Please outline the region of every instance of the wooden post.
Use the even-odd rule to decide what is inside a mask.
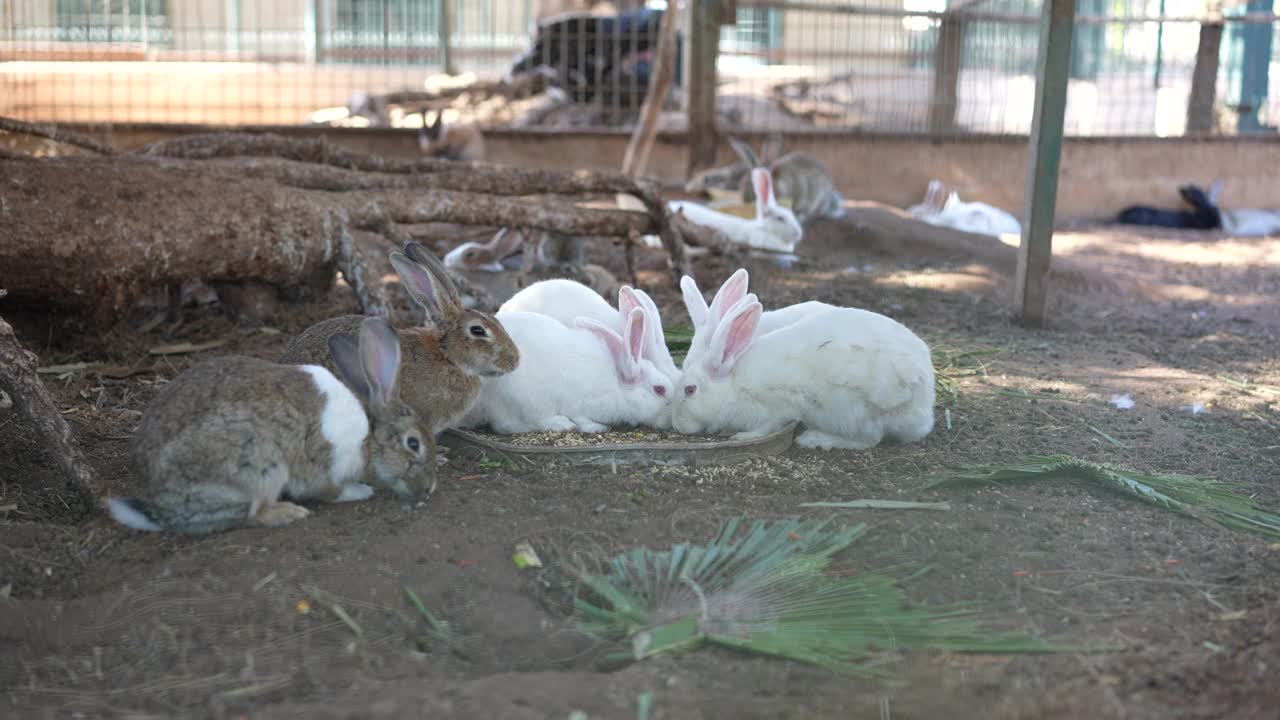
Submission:
[[[451,76],[459,74],[453,60],[451,42],[451,36],[454,20],[454,0],[440,0],[440,12],[438,36],[442,61],[443,72]]]
[[[1221,45],[1224,28],[1220,15],[1211,10],[1211,21],[1202,24],[1199,33],[1199,42],[1188,101],[1186,129],[1186,134],[1209,133],[1215,128],[1214,107]]]
[[[721,13],[720,0],[688,0],[689,32],[688,72],[685,76],[688,82],[687,115],[689,150],[687,173],[691,176],[696,172],[714,165],[718,141],[715,124],[716,72]]]
[[[1075,0],[1046,0],[1042,12],[1028,172],[1028,190],[1025,202],[1026,216],[1018,257],[1015,291],[1020,320],[1027,325],[1041,326],[1045,321],[1048,292],[1048,282],[1057,186],[1061,153],[1075,11]]]
[[[934,57],[934,81],[930,112],[929,129],[931,133],[949,133],[955,130],[958,101],[958,84],[963,55],[964,42],[968,21],[959,15],[948,14],[942,19]]]
[[[678,9],[669,5],[661,20],[655,61],[638,122],[624,153],[622,173],[632,176],[643,175],[646,169],[650,153],[656,139],[661,112],[675,74],[678,15]]]

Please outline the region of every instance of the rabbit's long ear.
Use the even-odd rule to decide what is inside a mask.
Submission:
[[[760,160],[763,165],[770,166],[780,157],[782,144],[782,138],[780,134],[775,132],[771,134],[765,141],[762,147]]]
[[[456,286],[440,259],[416,241],[409,241],[405,246],[403,255],[430,273],[437,289],[435,295],[440,305],[440,312],[450,316],[460,314],[463,309],[462,301]]]
[[[1215,179],[1211,185],[1208,192],[1208,198],[1210,202],[1216,206],[1219,205],[1221,194],[1223,190],[1223,181],[1220,179]]]
[[[725,316],[729,309],[733,307],[746,296],[750,276],[745,268],[741,268],[736,271],[724,282],[715,295],[709,308],[709,323],[713,326],[719,323]]]
[[[401,349],[398,336],[387,320],[381,317],[368,317],[361,324],[359,343],[360,360],[369,390],[369,401],[371,409],[378,410],[386,407],[397,397],[398,377],[401,360]]]
[[[752,182],[754,187],[757,218],[763,217],[766,209],[778,207],[773,188],[773,180],[769,170],[758,167],[752,170]]]
[[[625,341],[629,365],[635,374],[639,375],[640,360],[643,357],[647,333],[647,321],[645,311],[641,308],[635,308],[628,314],[623,337]]]
[[[645,314],[647,333],[646,332],[648,349],[655,353],[666,348],[666,344],[660,314],[656,304],[647,293],[641,290],[634,290],[635,295],[638,299]]]
[[[639,376],[639,367],[631,358],[628,348],[628,342],[613,329],[589,318],[583,317],[577,317],[574,322],[576,327],[589,331],[604,343],[612,358],[619,377],[626,382],[634,382]],[[630,323],[627,328],[628,335],[631,329]]]
[[[347,385],[362,403],[367,406],[370,401],[370,391],[361,362],[357,337],[349,333],[338,333],[329,337],[328,342],[329,350],[340,375]]]
[[[638,308],[643,309],[643,305],[638,296],[637,292],[630,285],[622,285],[618,291],[618,311],[624,318],[629,316],[632,310]]]
[[[434,320],[439,313],[442,306],[441,302],[440,291],[432,273],[400,252],[392,251],[389,255],[389,260],[400,278],[402,285],[414,300],[426,311],[428,319]]]
[[[713,375],[722,377],[730,373],[738,360],[753,340],[763,311],[762,305],[751,296],[736,304],[717,326],[712,338],[705,360],[707,371]]]
[[[744,142],[730,135],[727,139],[731,147],[738,156],[742,162],[746,164],[749,168],[754,168],[760,166],[760,161],[751,147]]]
[[[486,246],[492,253],[493,262],[498,262],[520,250],[524,241],[523,231],[504,227],[499,230]]]
[[[690,318],[695,333],[701,330],[708,323],[709,309],[706,302],[692,277],[686,275],[681,278],[680,285],[683,300]]]

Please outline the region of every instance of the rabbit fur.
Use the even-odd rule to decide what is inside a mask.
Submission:
[[[802,447],[827,449],[838,448],[861,450],[875,446],[886,436],[903,441],[919,441],[933,430],[935,397],[934,374],[929,347],[908,329],[890,318],[864,310],[836,307],[815,312],[763,335],[758,332],[763,308],[750,293],[728,310],[715,326],[705,351],[692,363],[686,361],[672,409],[672,425],[681,433],[735,432],[734,439],[755,439],[769,434],[798,419],[806,428],[795,440]]]
[[[775,136],[765,141],[758,158],[748,144],[732,137],[727,140],[746,168],[767,167],[774,178],[774,191],[777,197],[789,204],[789,208],[801,225],[805,225],[815,218],[841,218],[845,216],[844,199],[837,191],[827,167],[814,154],[803,151],[793,151],[780,157],[781,139]],[[744,202],[754,202],[755,193],[749,178],[744,175],[738,183]]]
[[[754,249],[780,253],[792,253],[803,237],[803,229],[791,211],[778,205],[773,189],[773,181],[770,172],[763,168],[756,168],[751,171],[752,182],[756,188],[756,217],[751,221],[714,210],[698,203],[686,201],[670,201],[667,207],[674,213],[682,213],[691,223],[712,227],[724,234],[731,242]]]
[[[656,305],[646,292],[623,285],[619,290],[619,307],[615,309],[595,292],[580,283],[563,279],[552,279],[538,282],[523,289],[500,307],[498,312],[531,312],[549,316],[567,327],[574,327],[577,317],[585,317],[611,328],[621,334],[632,309],[639,308],[645,313],[646,329],[643,357],[653,363],[660,371],[674,382],[679,376],[679,368],[675,365],[665,341],[661,317]]]
[[[434,486],[434,440],[399,396],[400,347],[395,334],[383,318],[367,318],[359,325],[359,340],[348,334],[333,335],[329,342],[346,385],[324,367],[279,365],[255,358],[229,356],[205,362],[184,372],[163,388],[148,407],[136,435],[132,461],[141,486],[135,496],[108,498],[108,511],[118,522],[136,529],[201,535],[246,526],[281,526],[305,517],[309,511],[289,500],[340,502],[365,499],[373,493],[368,481],[410,498],[421,493],[429,476]]]
[[[497,433],[581,431],[590,433],[606,431],[612,424],[668,426],[673,383],[642,357],[646,332],[644,311],[635,307],[629,316],[622,334],[589,318],[578,318],[571,329],[552,317],[536,313],[499,312],[497,316],[520,347],[522,361],[515,371],[486,384],[477,403],[464,420],[464,426],[472,427],[487,424]]]
[[[446,126],[443,121],[443,111],[437,112],[434,123],[427,122],[428,112],[425,108],[421,111],[422,125],[417,136],[420,151],[426,156],[452,160],[473,162],[483,160],[485,156],[485,147],[482,133],[476,126],[467,124]]]
[[[923,202],[908,208],[907,213],[919,220],[934,225],[947,227],[967,232],[998,237],[1006,234],[1021,235],[1021,225],[1013,215],[999,208],[980,202],[962,202],[956,192],[947,193],[942,183],[931,179]]]
[[[700,361],[700,355],[705,352],[716,326],[730,309],[748,295],[749,274],[746,269],[739,268],[719,287],[709,306],[691,276],[683,276],[680,283],[683,300],[693,328],[693,337],[684,361],[685,366],[691,367]],[[759,335],[765,335],[802,319],[817,312],[837,307],[820,301],[807,301],[774,310],[763,312],[759,321],[757,331]]]
[[[404,361],[401,386],[404,400],[436,434],[456,425],[476,400],[485,382],[514,370],[521,360],[516,345],[495,316],[464,307],[455,286],[440,260],[418,243],[408,242],[403,253],[391,252],[390,259],[406,290],[426,312],[426,325],[398,330]],[[343,316],[323,321],[305,330],[286,347],[280,362],[333,365],[323,350],[332,334],[348,331],[362,322],[361,316]]]
[[[500,305],[521,289],[536,281],[552,277],[567,277],[584,283],[606,298],[611,298],[616,291],[617,280],[609,271],[597,265],[585,263],[582,239],[544,231],[538,234],[536,244],[531,243],[532,234],[519,229],[501,228],[488,243],[467,242],[457,247],[445,255],[445,266],[468,282],[482,288]],[[511,262],[518,253],[521,262]]]

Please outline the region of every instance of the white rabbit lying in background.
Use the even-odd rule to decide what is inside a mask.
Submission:
[[[1280,210],[1242,209],[1230,210],[1221,208],[1219,204],[1224,182],[1215,179],[1208,192],[1208,198],[1212,206],[1217,207],[1220,213],[1222,230],[1227,234],[1236,237],[1264,237],[1280,232]]]
[[[754,249],[782,253],[792,253],[803,237],[803,229],[792,212],[778,204],[774,194],[772,176],[766,168],[754,168],[752,172],[752,180],[755,190],[756,217],[751,221],[712,209],[699,203],[688,201],[670,201],[667,206],[674,213],[680,213],[692,223],[713,228],[724,234],[731,242]]]
[[[917,441],[930,434],[934,422],[935,380],[929,347],[908,329],[890,318],[863,310],[834,307],[805,314],[796,321],[763,334],[759,333],[763,308],[750,293],[725,312],[713,328],[705,349],[691,361],[687,358],[672,409],[673,427],[683,433],[737,431],[736,439],[760,438],[798,419],[807,429],[795,439],[801,447],[866,449],[877,445],[886,435],[902,441]]]
[[[1003,235],[1021,235],[1021,224],[1012,214],[988,204],[979,202],[962,202],[956,192],[947,193],[939,180],[931,180],[923,202],[908,208],[907,212],[916,219],[933,225],[948,227],[962,231],[999,237]]]
[[[645,313],[637,307],[631,311],[622,334],[594,320],[578,318],[574,329],[549,316],[525,312],[499,312],[496,316],[518,347],[521,361],[514,372],[490,380],[484,385],[479,398],[462,423],[463,428],[488,424],[494,431],[502,434],[536,431],[563,432],[567,431],[604,432],[613,424],[669,427],[673,383],[642,355],[646,336]]]
[[[618,292],[619,308],[615,309],[596,292],[578,282],[562,279],[552,279],[534,283],[517,293],[499,308],[499,312],[530,312],[548,316],[571,328],[576,327],[575,320],[580,317],[591,319],[619,333],[623,332],[632,310],[638,308],[644,313],[646,330],[644,342],[643,357],[652,363],[674,383],[680,374],[666,345],[660,314],[655,303],[644,291],[622,286]]]

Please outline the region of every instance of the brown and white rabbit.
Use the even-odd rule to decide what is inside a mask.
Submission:
[[[327,341],[346,385],[323,367],[281,365],[250,357],[227,356],[189,368],[161,390],[147,409],[136,435],[133,462],[141,484],[137,496],[109,498],[108,509],[117,522],[136,529],[201,535],[246,526],[281,526],[305,517],[309,511],[288,500],[337,502],[363,500],[374,492],[365,480],[410,498],[421,493],[435,473],[434,440],[399,396],[397,385],[401,355],[396,335],[384,318],[367,318],[359,324],[359,340],[348,334],[336,334]]]
[[[464,308],[456,288],[440,260],[417,242],[408,242],[403,253],[392,251],[390,260],[406,290],[426,312],[425,325],[398,329],[403,358],[401,397],[417,413],[434,435],[454,426],[474,403],[485,380],[511,372],[518,366],[520,356],[518,349],[504,328],[492,315]],[[350,315],[325,320],[305,330],[285,348],[280,362],[329,364],[325,349],[330,336],[349,331],[364,321],[362,316]]]
[[[526,243],[523,231],[502,227],[491,239],[484,243],[469,241],[457,246],[444,256],[444,264],[448,271],[487,294],[489,300],[497,306],[519,290],[519,276],[523,261],[519,254]],[[466,307],[476,307],[474,303],[464,293],[463,300]]]
[[[535,248],[530,249],[526,244],[524,264],[518,287],[523,288],[546,279],[570,279],[589,287],[604,298],[611,301],[616,294],[618,286],[616,277],[603,267],[585,262],[584,240],[580,238],[549,231],[540,231]]]
[[[484,291],[500,305],[521,289],[542,280],[556,278],[572,279],[590,287],[603,297],[611,299],[616,294],[617,280],[608,270],[597,265],[585,263],[582,239],[548,231],[534,233],[520,229],[502,228],[486,243],[467,242],[453,249],[444,258],[445,267]],[[519,266],[510,261],[518,252],[523,256]]]
[[[427,124],[427,110],[422,110],[423,125],[418,134],[419,147],[424,156],[471,162],[485,160],[485,147],[482,133],[476,126],[467,124],[452,125],[446,126],[443,121],[443,111],[437,111],[434,123]]]
[[[775,194],[783,203],[789,203],[789,208],[802,225],[817,217],[837,218],[844,217],[844,200],[837,191],[827,167],[813,154],[805,151],[793,151],[778,157],[782,142],[776,138],[769,138],[762,147],[761,154],[758,158],[749,145],[731,137],[728,142],[748,168],[767,167],[773,176]],[[739,185],[745,202],[753,202],[755,195],[750,177],[743,177]]]

